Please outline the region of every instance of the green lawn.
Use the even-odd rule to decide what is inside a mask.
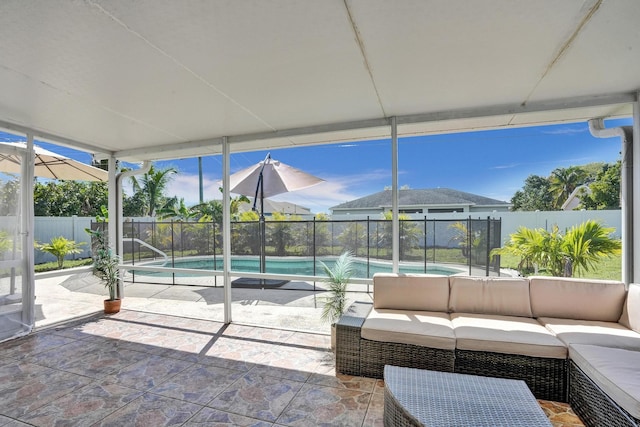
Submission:
[[[578,277],[598,279],[617,280],[621,280],[621,256],[617,255],[610,258],[603,258],[591,271],[585,272],[579,272],[573,276]],[[516,269],[520,260],[518,257],[510,255],[503,255],[501,258],[501,268],[507,268]],[[537,274],[542,275],[546,274],[544,269]]]
[[[91,265],[93,261],[92,258],[85,258],[87,259],[73,260],[65,260],[63,266],[64,269],[83,266]],[[36,273],[49,271],[58,270],[58,265],[57,261],[52,261],[54,262],[49,262],[35,265],[34,269]]]

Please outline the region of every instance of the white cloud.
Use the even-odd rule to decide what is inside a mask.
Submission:
[[[301,190],[272,197],[271,199],[279,201],[285,201],[309,208],[313,213],[324,212],[328,212],[330,207],[343,203],[344,201],[359,197],[348,192],[342,183],[334,182],[325,182],[307,189]]]
[[[172,181],[168,184],[166,192],[167,196],[177,196],[178,199],[183,198],[187,206],[191,206],[199,203],[199,179],[198,175],[188,174],[182,172],[173,176]],[[219,190],[220,185],[217,179],[212,179],[205,175],[203,177],[203,197],[205,201],[216,199],[221,199],[221,194]]]
[[[506,169],[511,169],[520,166],[520,163],[511,163],[513,164],[497,165],[499,166],[490,167],[489,169],[493,170]]]
[[[382,183],[389,180],[389,172],[380,170],[364,174],[326,177],[327,181],[317,185],[306,189],[276,196],[272,198],[273,200],[286,201],[310,208],[312,212],[317,213],[322,212],[329,213],[329,208],[343,203],[383,189]]]
[[[346,202],[383,189],[390,179],[390,172],[386,170],[377,170],[362,174],[331,176],[323,175],[325,182],[309,188],[275,196],[271,200],[291,202],[310,209],[313,213],[324,212],[328,213],[330,207]],[[191,206],[199,203],[199,182],[198,175],[181,172],[174,176],[172,181],[168,185],[165,194],[170,197],[184,198],[185,204]],[[204,200],[221,199],[222,195],[218,189],[221,185],[219,176],[205,175],[203,177],[203,186]],[[126,183],[125,190],[129,196],[132,192],[130,184]]]
[[[543,134],[556,135],[568,135],[584,133],[588,132],[588,128],[582,127],[570,127],[566,126],[568,127],[563,127],[555,129],[549,130],[543,130],[542,132]]]

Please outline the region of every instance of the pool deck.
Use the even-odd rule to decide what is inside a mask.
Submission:
[[[276,288],[232,288],[232,322],[249,325],[288,329],[326,334],[330,333],[329,325],[320,320],[323,300],[328,295],[322,290],[328,288],[325,283],[294,280]],[[180,284],[173,284],[173,277],[137,277],[135,283],[131,283],[132,276],[128,273],[125,278],[123,309],[173,315],[220,322],[224,321],[224,293],[222,277],[200,276],[178,278]],[[36,274],[35,291],[36,329],[77,318],[102,312],[107,293],[100,280],[91,273],[91,266]],[[360,284],[351,284],[347,294],[348,304],[354,301],[372,301],[372,285]],[[484,270],[474,269],[473,274],[484,275]],[[141,279],[151,280],[157,283],[141,283]],[[231,277],[232,281],[239,277]]]
[[[291,282],[276,289],[246,288],[232,288],[232,322],[241,324],[329,334],[330,326],[319,319],[326,292],[313,292],[313,283],[301,282]],[[56,324],[80,317],[93,315],[102,312],[106,291],[98,279],[87,268],[66,270],[55,274],[36,274],[35,288],[36,329]],[[123,309],[222,322],[224,318],[224,290],[219,279],[220,286],[176,285],[169,284],[125,283]],[[364,292],[348,292],[349,301],[371,301],[371,295]],[[211,279],[197,278],[202,283],[210,283]],[[323,285],[317,284],[316,288],[321,289]],[[362,290],[366,290],[366,285],[362,285]]]
[[[329,349],[329,326],[320,321],[322,293],[290,289],[232,289],[233,324],[223,325],[222,288],[174,285],[126,284],[123,309],[118,315],[106,316],[101,312],[106,290],[90,272],[82,269],[55,275],[36,275],[36,332],[26,337],[0,344],[0,368],[9,382],[5,387],[9,392],[0,397],[0,426],[113,425],[249,425],[272,426],[325,425],[383,426],[383,381],[335,374],[333,354]],[[554,427],[583,426],[567,404],[539,401]],[[370,298],[367,293],[357,292],[349,294],[349,300]]]

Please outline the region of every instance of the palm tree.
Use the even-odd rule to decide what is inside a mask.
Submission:
[[[177,199],[177,196],[169,199],[167,203],[160,209],[157,210],[157,214],[158,218],[162,220],[167,219],[173,219],[179,221],[188,221],[188,220],[196,217],[197,213],[187,207],[184,201],[184,198]]]
[[[619,254],[621,250],[621,244],[620,240],[614,240],[609,237],[614,230],[613,228],[606,228],[596,221],[592,220],[588,220],[578,226],[572,227],[566,234],[564,240],[564,250],[571,263],[567,268],[567,272],[572,274],[574,270],[586,272],[594,268],[599,258]]]
[[[150,170],[142,176],[142,178],[138,181],[135,177],[131,177],[133,185],[135,191],[144,193],[147,205],[147,215],[154,216],[157,209],[163,205],[164,193],[168,184],[171,180],[173,175],[177,173],[176,168],[169,168],[157,170],[152,166],[151,166]]]
[[[511,254],[521,257],[519,268],[523,272],[523,267],[532,265],[544,268],[553,276],[564,276],[571,277],[575,271],[582,271],[586,272],[595,267],[596,263],[602,258],[620,253],[622,242],[609,236],[615,229],[603,227],[598,221],[588,220],[576,226],[572,227],[564,236],[560,233],[558,227],[554,226],[551,232],[541,229],[529,229],[525,227],[520,227],[517,232],[510,235],[510,241],[504,247],[492,250],[492,254]]]
[[[202,221],[211,221],[222,224],[223,210],[222,200],[212,200],[194,206],[190,209],[195,213],[195,217]],[[230,197],[230,209],[231,221],[240,221],[240,215],[239,208],[242,203],[250,203],[250,200],[244,195],[234,197]]]
[[[399,251],[400,259],[405,259],[418,244],[422,232],[407,214],[399,214]],[[382,214],[384,220],[383,231],[379,238],[378,243],[381,246],[391,247],[392,243],[392,211],[387,211]]]
[[[230,212],[232,221],[238,221],[240,216],[239,208],[242,203],[250,203],[249,198],[243,195],[239,195],[230,199]]]
[[[211,200],[196,205],[191,207],[190,209],[196,218],[201,222],[213,222],[218,224],[222,223],[223,211],[222,200]]]
[[[585,170],[576,166],[572,166],[567,168],[558,168],[553,171],[549,179],[550,183],[549,191],[551,192],[554,198],[554,206],[559,209],[577,187],[585,183],[588,176]]]
[[[38,249],[51,254],[56,257],[58,265],[58,269],[62,269],[64,264],[64,258],[69,254],[77,254],[82,252],[80,247],[86,243],[80,242],[78,243],[72,240],[69,240],[62,236],[58,236],[51,239],[51,242],[42,244],[36,242],[34,246]]]

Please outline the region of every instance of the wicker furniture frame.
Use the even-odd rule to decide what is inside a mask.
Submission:
[[[550,427],[551,424],[529,389],[523,381],[439,372],[391,366],[386,366],[384,372],[385,381],[384,398],[384,426],[391,426],[490,426],[499,426]]]
[[[640,426],[640,420],[635,418],[613,401],[572,361],[569,361],[569,402],[573,410],[583,421],[589,427],[605,426],[612,427],[635,427]]]
[[[462,350],[456,349],[454,372],[502,378],[524,380],[536,397],[540,399],[562,402],[567,402],[567,359],[546,358],[500,353]]]
[[[374,378],[383,378],[383,373],[385,365],[390,365],[423,369],[448,372],[454,372],[454,358],[455,354],[453,350],[438,349],[415,345],[398,343],[373,341],[365,339],[360,339],[360,346],[361,358],[360,371],[362,376]]]
[[[344,374],[382,379],[385,365],[392,365],[450,372],[454,371],[454,350],[444,350],[408,344],[381,342],[363,339],[361,335],[361,328],[372,307],[372,303],[362,302],[354,302],[336,324],[336,371]]]
[[[336,324],[336,371],[344,374],[356,376],[361,376],[361,361],[360,343],[361,337],[361,328],[366,318],[372,307],[372,303],[362,302],[354,302],[341,317]]]
[[[447,372],[453,372],[512,379],[524,380],[537,398],[563,402],[567,402],[567,359],[554,359],[486,352],[443,350],[407,344],[371,341],[361,338],[361,328],[372,307],[371,303],[355,302],[336,324],[336,371],[343,374],[382,379],[385,365],[416,368]]]

